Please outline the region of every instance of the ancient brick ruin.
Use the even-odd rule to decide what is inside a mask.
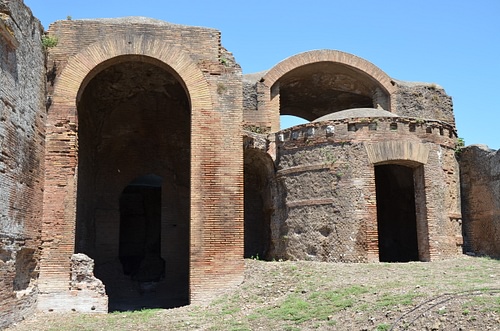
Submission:
[[[178,25],[142,18],[55,21],[46,32],[20,0],[0,0],[0,302],[0,328],[36,311],[102,312],[156,307],[165,308],[206,301],[243,281],[244,257],[342,262],[388,262],[427,261],[449,258],[467,252],[500,257],[500,206],[499,153],[474,145],[457,154],[457,134],[451,99],[439,85],[397,81],[369,62],[341,51],[321,50],[294,55],[261,74],[244,75],[232,55],[221,44],[219,30]],[[280,115],[300,116],[311,122],[280,131]],[[42,46],[42,35],[57,39],[57,45]]]

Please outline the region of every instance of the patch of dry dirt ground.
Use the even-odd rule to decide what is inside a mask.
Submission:
[[[96,315],[40,313],[10,328],[11,331],[54,330],[230,330],[236,331],[251,330],[500,330],[500,261],[486,258],[464,256],[453,260],[431,262],[353,264],[306,262],[269,262],[246,260],[245,281],[239,287],[222,295],[206,306],[193,305],[169,310],[154,310]]]

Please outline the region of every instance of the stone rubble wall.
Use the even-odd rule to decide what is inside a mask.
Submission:
[[[454,126],[455,124],[455,118],[453,112],[453,105],[451,97],[447,95],[444,89],[438,85],[430,83],[421,83],[396,81],[394,79],[397,89],[393,97],[397,106],[396,113],[400,116],[416,117],[422,119],[431,119],[446,122]]]
[[[424,187],[426,199],[416,201],[417,207],[426,218],[418,222],[423,226],[417,230],[422,252],[419,257],[423,261],[445,259],[459,255],[462,251],[460,201],[458,174],[458,165],[455,158],[456,133],[450,124],[436,121],[421,121],[415,118],[389,118],[367,119],[360,118],[340,121],[309,123],[276,133],[277,155],[277,179],[284,210],[276,210],[272,220],[272,247],[271,258],[336,262],[368,262],[378,260],[378,248],[376,232],[376,199],[374,169],[365,150],[365,145],[382,144],[411,144],[414,150],[417,145],[429,150],[428,159],[422,167]],[[392,162],[401,162],[401,158]]]
[[[471,145],[461,150],[459,161],[461,172],[462,208],[464,224],[464,245],[465,252],[480,255],[486,255],[500,259],[500,150],[492,150],[482,145]]]
[[[22,1],[12,1],[0,0],[0,304],[0,329],[24,318],[33,312],[37,298],[37,286],[42,200],[45,110],[45,54],[41,41],[43,29],[40,23]]]

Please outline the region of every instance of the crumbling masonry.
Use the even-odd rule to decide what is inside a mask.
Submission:
[[[0,302],[0,329],[36,310],[98,312],[156,307],[165,308],[206,301],[243,280],[244,257],[342,262],[388,262],[427,261],[449,258],[467,252],[500,257],[500,182],[499,153],[480,146],[465,147],[457,158],[457,136],[451,98],[436,84],[411,83],[394,80],[368,61],[340,51],[324,50],[296,54],[263,73],[244,75],[232,55],[221,46],[219,30],[177,25],[145,18],[57,21],[46,32],[20,0],[0,0]],[[279,130],[280,115],[296,115],[311,122]],[[42,36],[53,38],[58,44],[43,47]]]

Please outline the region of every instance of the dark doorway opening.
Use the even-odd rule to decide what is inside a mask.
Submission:
[[[124,190],[120,198],[120,225],[119,256],[123,269],[124,275],[130,275],[134,280],[143,281],[159,281],[164,275],[164,261],[161,257],[161,187],[155,187],[128,185]],[[148,260],[154,262],[161,259],[162,268],[155,268],[158,272],[147,273],[154,270],[144,268],[146,266],[142,264]]]
[[[382,262],[398,262],[419,261],[419,259],[416,218],[415,195],[413,169],[405,166],[392,164],[390,165],[381,165],[375,166],[376,195],[377,207],[378,237],[379,247],[379,260]]]
[[[82,91],[78,106],[78,174],[76,235],[75,252],[85,254],[95,260],[95,276],[104,282],[109,302],[108,311],[136,310],[146,308],[170,308],[189,304],[190,220],[190,156],[191,106],[184,85],[176,73],[162,63],[145,57],[138,61],[133,57],[123,56],[102,64],[102,70],[91,79]]]
[[[272,210],[271,205],[271,194],[269,182],[270,178],[270,162],[273,161],[267,159],[265,153],[254,150],[245,150],[244,171],[244,237],[244,258],[269,259],[271,236],[270,222]]]
[[[122,302],[126,303],[127,309],[160,308],[168,308],[168,301],[161,295],[153,295],[161,286],[161,282],[165,277],[165,261],[161,256],[161,185],[161,178],[153,175],[148,175],[136,179],[124,189],[120,197],[119,205],[120,211],[119,257],[123,272],[136,285],[137,291],[131,291],[129,298],[120,294],[110,295],[110,310],[120,310]],[[114,283],[107,285],[109,293],[113,293]],[[123,291],[121,287],[116,291]]]

